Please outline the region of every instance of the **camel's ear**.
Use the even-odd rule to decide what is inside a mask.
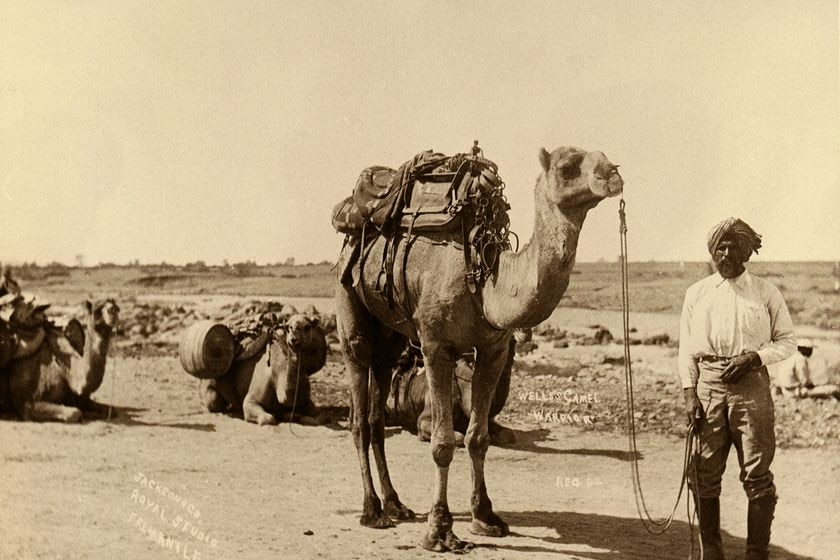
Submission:
[[[85,331],[81,323],[76,319],[70,319],[66,326],[64,327],[63,332],[64,337],[67,339],[71,346],[79,355],[84,356]]]
[[[93,304],[90,300],[86,300],[83,305],[85,310],[89,314],[93,312]]]
[[[540,162],[545,172],[548,172],[550,168],[551,158],[550,153],[546,151],[544,147],[541,147],[539,155]]]

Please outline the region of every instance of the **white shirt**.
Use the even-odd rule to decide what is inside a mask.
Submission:
[[[738,278],[726,279],[716,273],[690,286],[686,292],[681,317],[678,367],[683,389],[695,386],[699,374],[697,359],[704,355],[731,357],[752,351],[757,351],[763,365],[771,364],[791,356],[796,349],[796,341],[789,312],[781,294],[776,286],[745,271]]]

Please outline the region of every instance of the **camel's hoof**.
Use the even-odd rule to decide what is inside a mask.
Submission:
[[[464,553],[474,548],[474,544],[470,542],[461,540],[457,538],[451,529],[442,534],[437,531],[431,531],[426,535],[420,545],[427,550],[438,552],[447,552]]]
[[[499,516],[492,512],[487,520],[473,519],[470,528],[470,533],[477,535],[495,537],[502,537],[506,536],[510,533],[508,524],[502,520]]]
[[[275,417],[270,414],[264,414],[266,415],[261,415],[256,418],[256,423],[261,426],[272,425],[277,425],[278,423]]]
[[[384,505],[384,509],[385,515],[393,519],[400,521],[412,520],[415,519],[415,512],[414,512],[399,501],[388,502],[386,501]]]
[[[391,528],[396,526],[395,524],[387,514],[383,512],[377,513],[363,513],[360,519],[360,525],[370,528],[379,529]]]

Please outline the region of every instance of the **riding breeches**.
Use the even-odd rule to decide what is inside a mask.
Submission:
[[[767,494],[775,494],[775,486],[770,468],[775,452],[774,410],[767,368],[763,366],[744,374],[737,383],[725,384],[719,379],[723,367],[718,363],[700,362],[700,373],[697,386],[697,394],[703,406],[705,416],[698,425],[699,441],[698,454],[692,459],[696,467],[697,483],[691,475],[689,483],[695,493],[703,498],[713,498],[719,496],[721,491],[721,481],[731,446],[735,447],[740,468],[740,478],[749,501]]]

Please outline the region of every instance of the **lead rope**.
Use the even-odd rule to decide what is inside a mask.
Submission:
[[[629,335],[630,331],[629,318],[629,280],[627,260],[627,230],[625,208],[625,202],[622,195],[619,207],[621,251],[620,255],[621,273],[624,362],[626,389],[629,450],[631,457],[631,471],[636,507],[639,518],[648,534],[661,535],[667,531],[674,519],[687,480],[695,435],[693,423],[689,426],[685,446],[683,466],[680,485],[673,509],[667,519],[655,520],[648,511],[642,489],[639,471],[635,424],[635,410]],[[693,535],[690,534],[691,547],[689,555],[693,553]],[[693,534],[691,519],[689,515],[689,532]],[[696,465],[693,470],[696,481]]]
[[[294,416],[296,408],[296,403],[298,394],[299,384],[301,372],[301,361],[302,356],[298,352],[297,361],[297,369],[293,402],[289,423],[289,432],[296,437],[300,437],[293,431],[292,425],[294,422]],[[291,348],[290,353],[291,355]]]
[[[116,367],[116,357],[115,359],[116,352],[115,345],[115,341],[111,340],[112,344],[110,350],[112,365],[111,383],[109,403],[108,408],[107,421],[110,422],[112,417],[112,413],[114,398],[115,387]]]

